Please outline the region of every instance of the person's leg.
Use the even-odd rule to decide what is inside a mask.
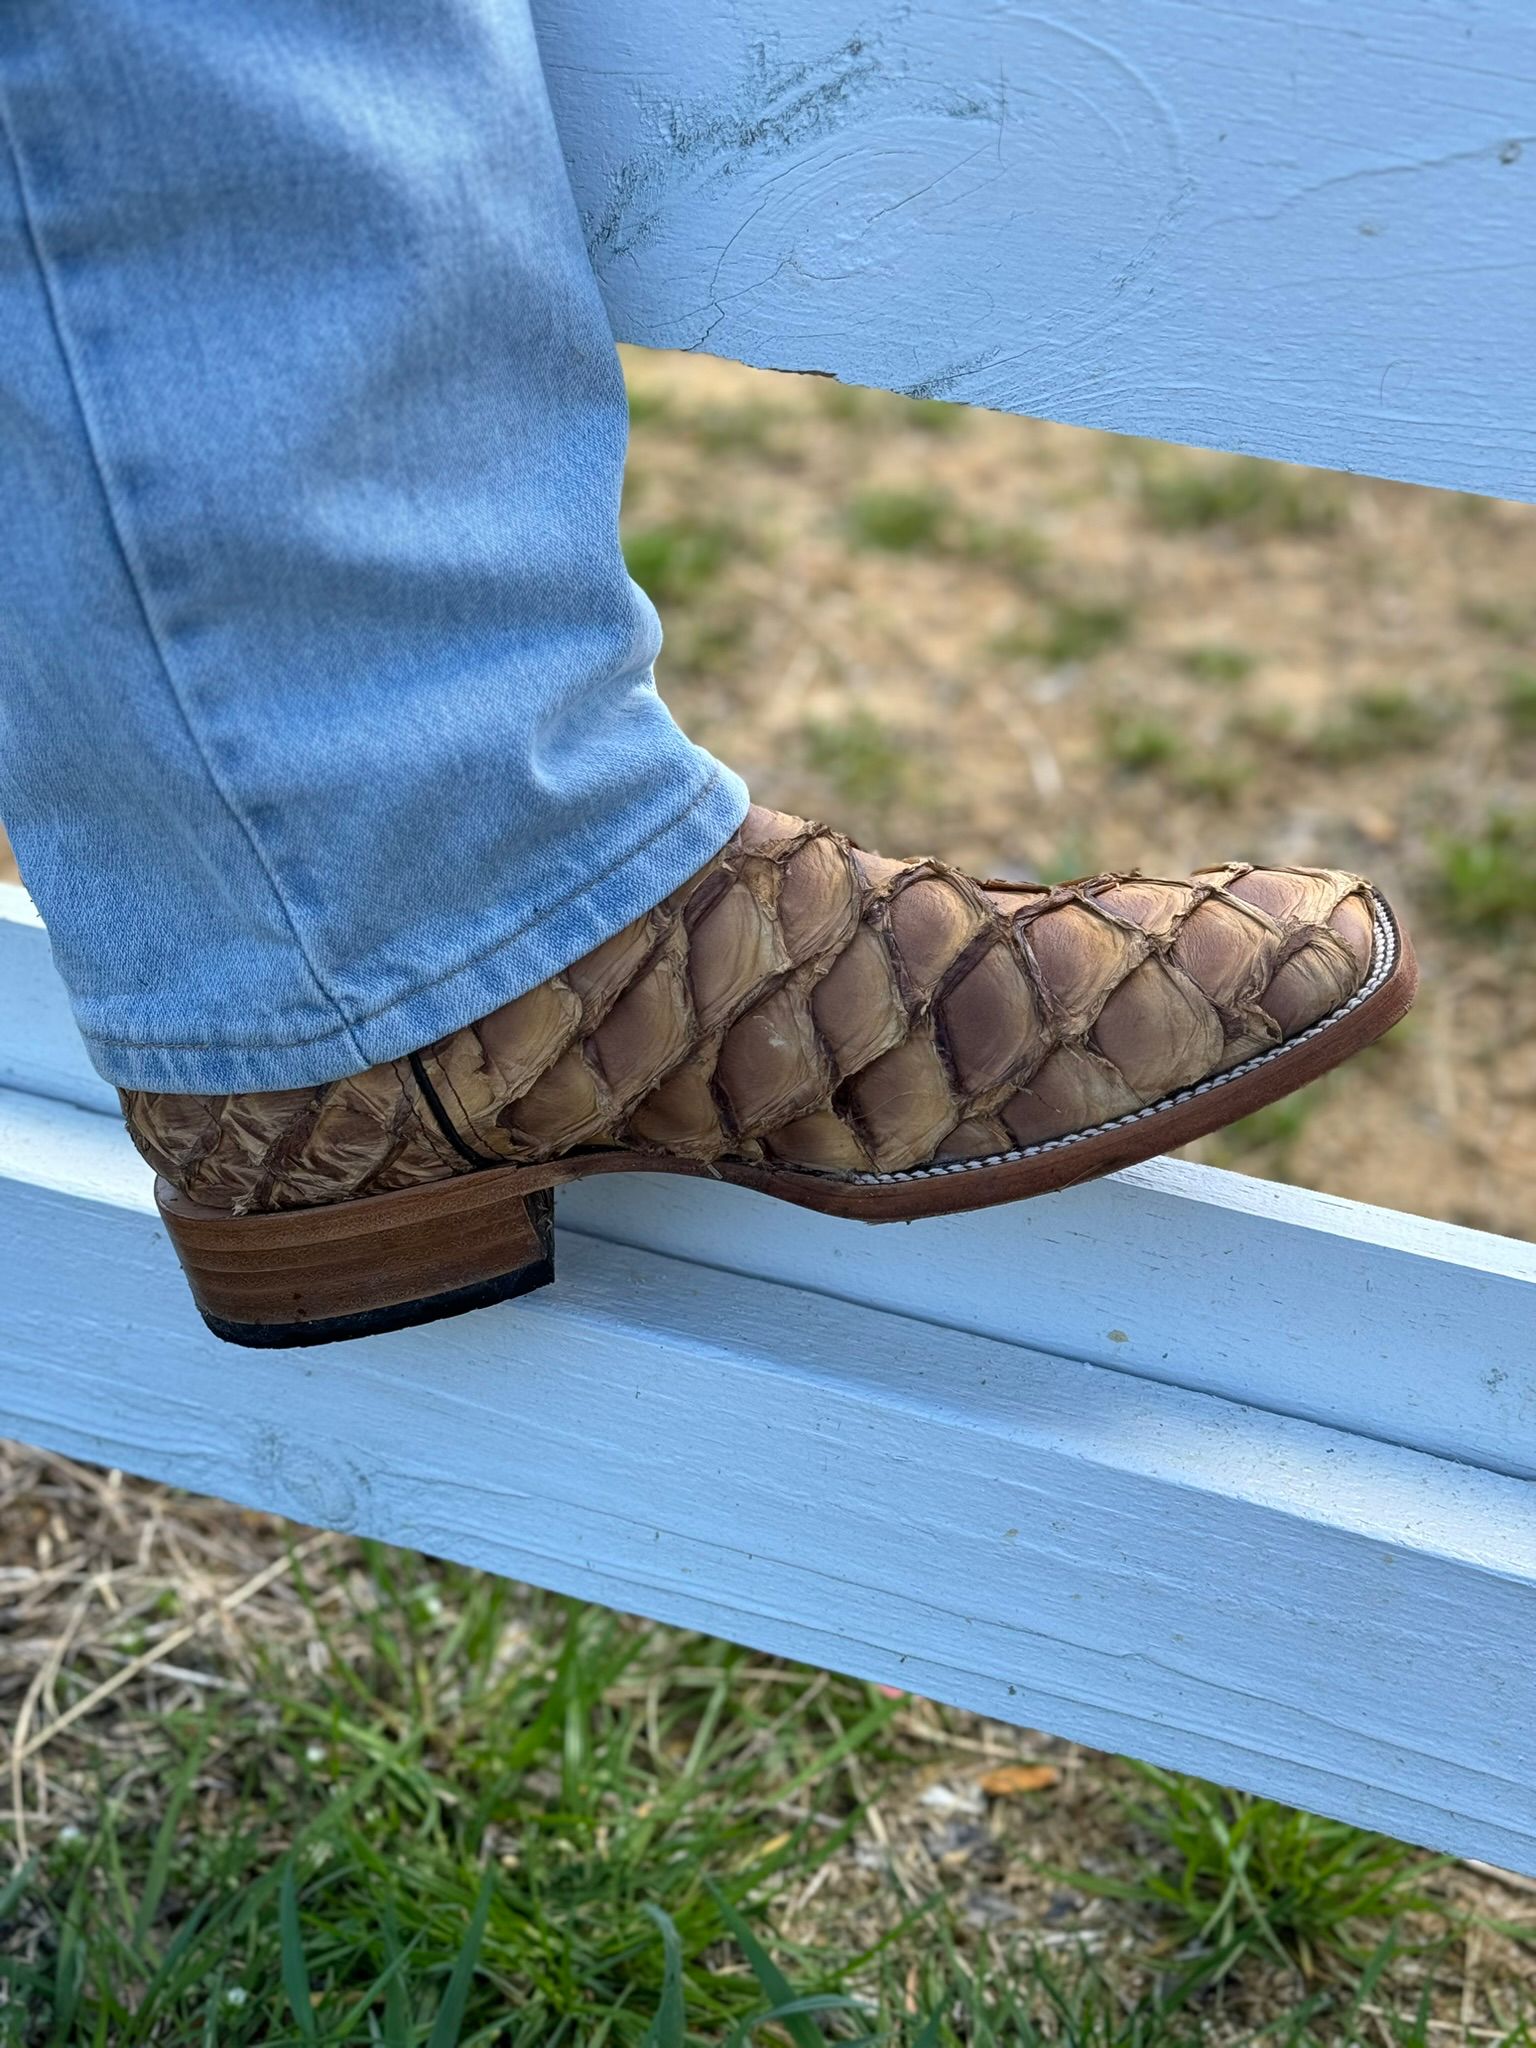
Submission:
[[[124,1087],[210,1093],[316,1084],[407,1053],[520,995],[649,909],[726,843],[747,806],[741,783],[679,733],[653,691],[656,615],[625,575],[616,532],[626,408],[611,336],[582,242],[523,0],[440,0],[428,9],[263,0],[226,10],[189,0],[10,0],[0,28],[0,806],[98,1068]]]

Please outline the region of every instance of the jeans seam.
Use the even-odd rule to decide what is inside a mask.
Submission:
[[[142,1041],[112,1037],[90,1030],[82,1033],[87,1043],[108,1050],[163,1052],[198,1051],[283,1051],[318,1044],[335,1037],[350,1037],[350,1029],[370,1022],[477,967],[524,936],[575,899],[635,860],[660,838],[680,825],[704,800],[721,780],[718,762],[690,801],[625,853],[536,912],[496,942],[444,972],[416,984],[369,1011],[347,1021],[349,1030],[334,1029],[294,1039],[238,1041]]]
[[[211,788],[246,841],[267,883],[313,986],[339,1018],[339,1031],[361,1061],[362,1054],[352,1034],[353,1025],[314,962],[269,858],[256,833],[220,777],[173,670],[165,637],[155,618],[146,579],[129,543],[127,523],[118,506],[69,332],[62,301],[34,211],[21,151],[4,97],[0,91],[0,119],[15,180],[21,222],[35,264],[59,358],[73,400],[90,466],[99,488],[111,537],[156,663]]]

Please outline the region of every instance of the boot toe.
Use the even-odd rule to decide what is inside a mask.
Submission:
[[[1359,877],[1339,870],[1257,867],[1211,874],[1217,886],[1183,924],[1171,952],[1222,1015],[1229,1039],[1275,1044],[1308,1029],[1348,1002],[1366,982],[1376,956],[1378,904],[1373,888]]]
[[[1177,880],[1106,878],[1071,889],[1068,904],[1043,905],[1023,923],[1024,940],[1039,973],[1043,1006],[1059,1026],[1046,1055],[1000,1113],[1020,1146],[1052,1142],[1140,1112],[1264,1056],[1345,1009],[1369,981],[1379,958],[1379,904],[1370,885],[1346,871],[1229,865]],[[1082,913],[1133,929],[1110,943]]]

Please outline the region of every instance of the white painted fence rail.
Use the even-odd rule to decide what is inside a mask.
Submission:
[[[535,0],[541,42],[594,261],[620,337],[1100,427],[1520,498],[1536,497],[1536,12],[1527,0],[781,0],[771,6],[662,0],[580,6]]]
[[[1536,1527],[1536,1249],[1205,1169],[1162,1163],[1033,1204],[884,1230],[800,1214],[736,1190],[663,1177],[591,1183],[562,1193],[555,1288],[451,1323],[317,1352],[232,1353],[202,1330],[155,1217],[148,1180],[79,1048],[36,916],[13,888],[0,892],[0,1433],[230,1499],[405,1544],[1255,1789],[1430,1844],[1536,1873]]]

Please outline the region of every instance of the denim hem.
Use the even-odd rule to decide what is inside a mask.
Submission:
[[[81,1029],[87,1051],[98,1073],[113,1086],[156,1092],[219,1094],[313,1086],[342,1078],[368,1066],[397,1059],[480,1018],[568,966],[650,909],[715,856],[742,822],[749,801],[745,787],[732,772],[716,764],[704,785],[664,828],[647,832],[627,856],[606,866],[594,885],[531,924],[519,919],[517,931],[460,967],[371,1006],[365,1022],[345,1022],[299,1043],[229,1046],[212,1040],[194,1045],[131,1045]]]

